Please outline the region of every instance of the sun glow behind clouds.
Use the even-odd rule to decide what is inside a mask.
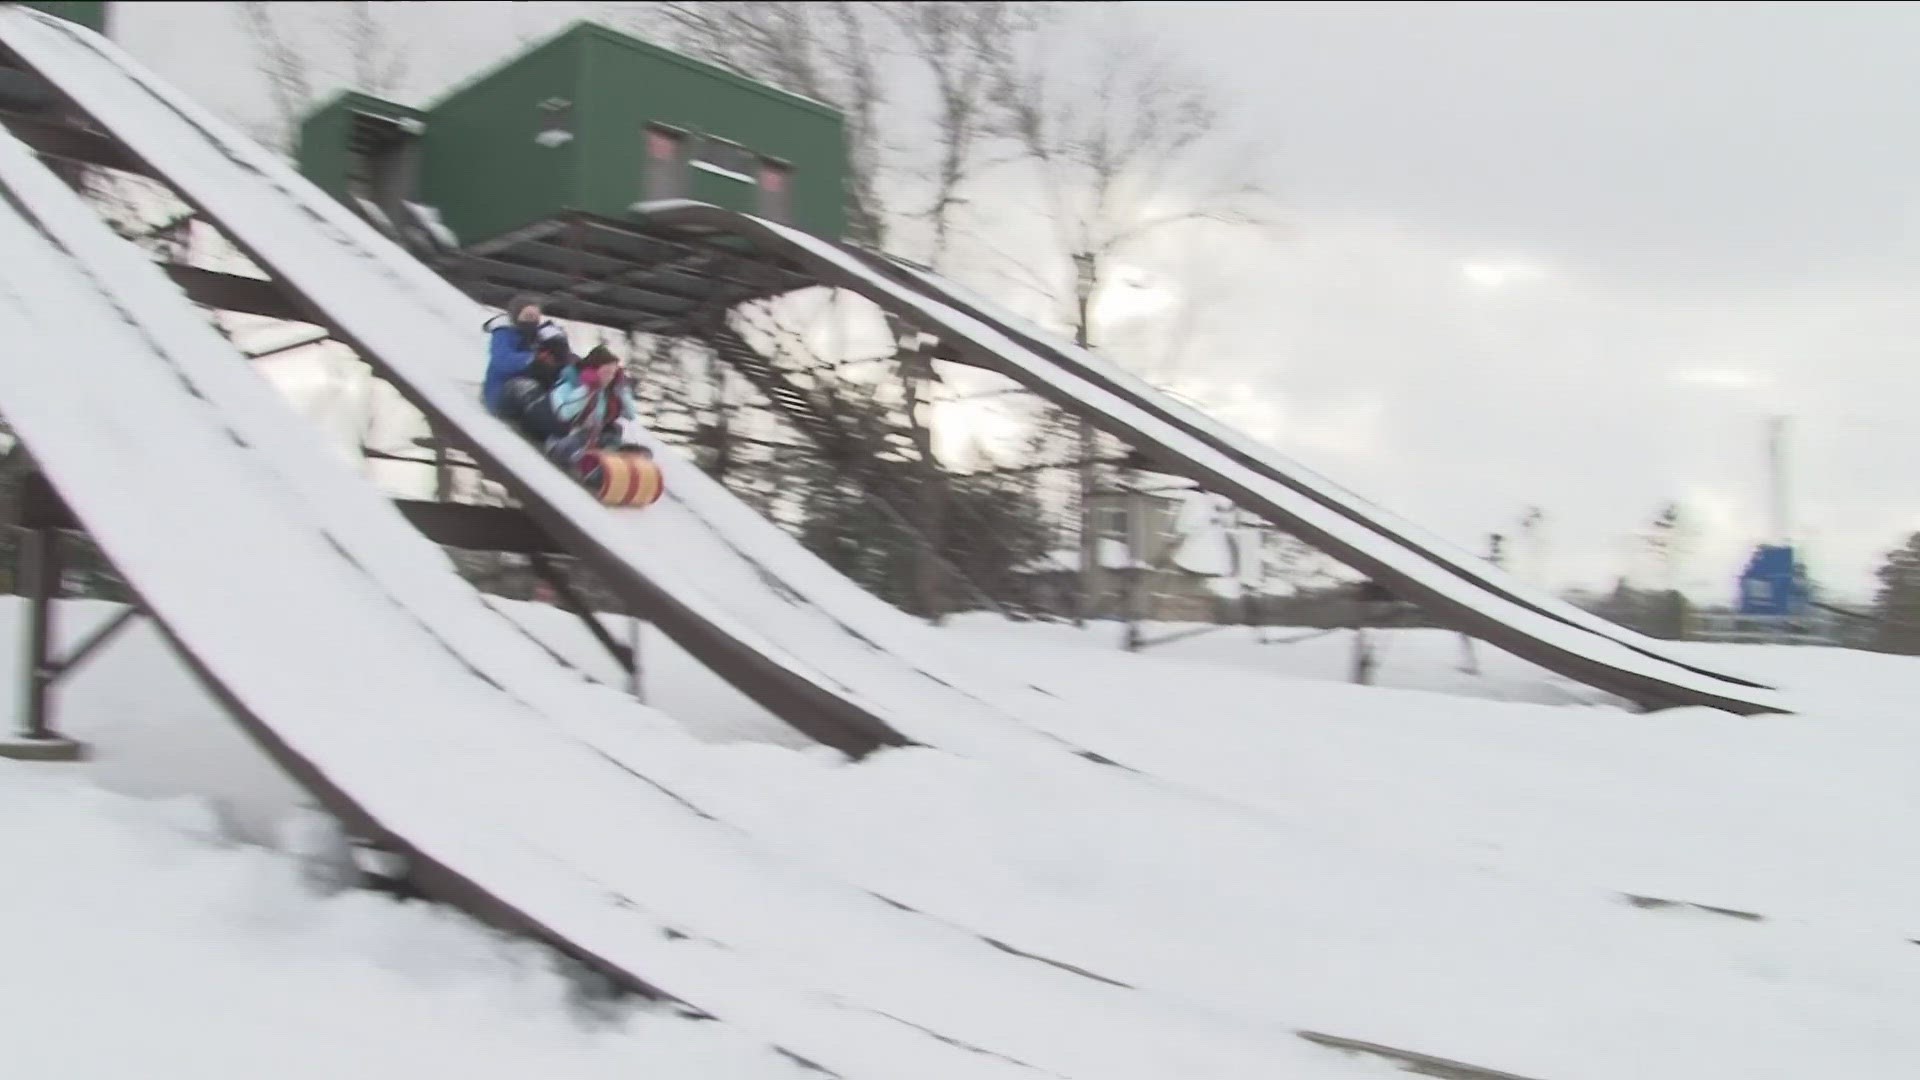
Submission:
[[[1686,369],[1675,372],[1673,376],[1677,381],[1687,384],[1728,389],[1752,389],[1766,387],[1771,382],[1765,373],[1727,367]]]
[[[1505,263],[1472,262],[1461,265],[1461,274],[1470,283],[1478,287],[1490,290],[1499,289],[1511,285],[1522,284],[1538,280],[1545,276],[1545,271],[1538,267],[1522,263]]]
[[[1093,319],[1096,325],[1159,316],[1171,311],[1180,301],[1178,290],[1172,281],[1155,272],[1132,266],[1117,266],[1112,272],[1093,301]]]

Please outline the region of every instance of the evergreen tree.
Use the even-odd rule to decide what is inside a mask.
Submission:
[[[1920,654],[1920,533],[1914,533],[1903,545],[1888,552],[1876,573],[1879,584],[1874,611],[1879,623],[1874,646],[1882,651],[1906,654]]]

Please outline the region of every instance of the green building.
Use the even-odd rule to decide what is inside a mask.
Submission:
[[[459,247],[467,249],[570,213],[633,221],[636,202],[685,197],[768,217],[832,238],[843,234],[845,157],[842,116],[835,110],[595,24],[579,23],[455,89],[422,110],[411,110],[356,93],[344,94],[314,112],[302,125],[298,155],[303,172],[332,194],[366,212],[369,202],[389,215],[406,211],[405,202],[428,207]]]
[[[107,2],[84,2],[80,0],[43,0],[39,2],[28,0],[24,6],[40,10],[82,25],[102,34],[107,33],[108,7]]]

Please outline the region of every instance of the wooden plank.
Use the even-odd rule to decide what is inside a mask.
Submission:
[[[395,504],[405,518],[429,539],[440,545],[466,550],[553,555],[565,553],[524,511],[516,508],[411,500],[395,500]]]
[[[577,298],[549,294],[545,309],[548,315],[565,320],[584,322],[623,329],[631,328],[649,332],[669,333],[676,332],[683,322],[683,317],[629,309]],[[493,283],[460,282],[455,278],[454,283],[466,294],[480,303],[501,306],[508,302],[517,292],[536,291]]]
[[[414,527],[437,544],[467,550],[556,555],[565,553],[534,521],[518,508],[396,499],[395,506]],[[83,527],[41,472],[25,473],[19,493],[19,527],[39,531],[55,530],[80,531]]]
[[[43,473],[35,469],[23,473],[18,493],[18,517],[14,524],[25,530],[73,530],[79,528],[78,521]]]
[[[1307,1030],[1299,1030],[1294,1033],[1306,1041],[1350,1053],[1366,1054],[1395,1062],[1409,1073],[1449,1080],[1535,1080],[1539,1079],[1375,1043]]]
[[[647,315],[671,316],[683,314],[694,307],[697,300],[657,289],[629,280],[634,272],[631,267],[583,274],[577,274],[543,265],[511,261],[507,258],[485,258],[462,253],[450,256],[439,267],[441,273],[464,289],[480,283],[553,294],[569,290],[579,294],[570,298],[615,307],[632,307]],[[605,304],[611,298],[615,304]]]

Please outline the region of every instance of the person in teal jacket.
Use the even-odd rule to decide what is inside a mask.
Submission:
[[[567,431],[547,441],[547,454],[571,473],[575,473],[582,454],[590,450],[606,450],[629,446],[624,432],[625,424],[639,417],[631,381],[618,358],[603,345],[596,346],[562,373],[550,393],[547,404],[553,417]]]

